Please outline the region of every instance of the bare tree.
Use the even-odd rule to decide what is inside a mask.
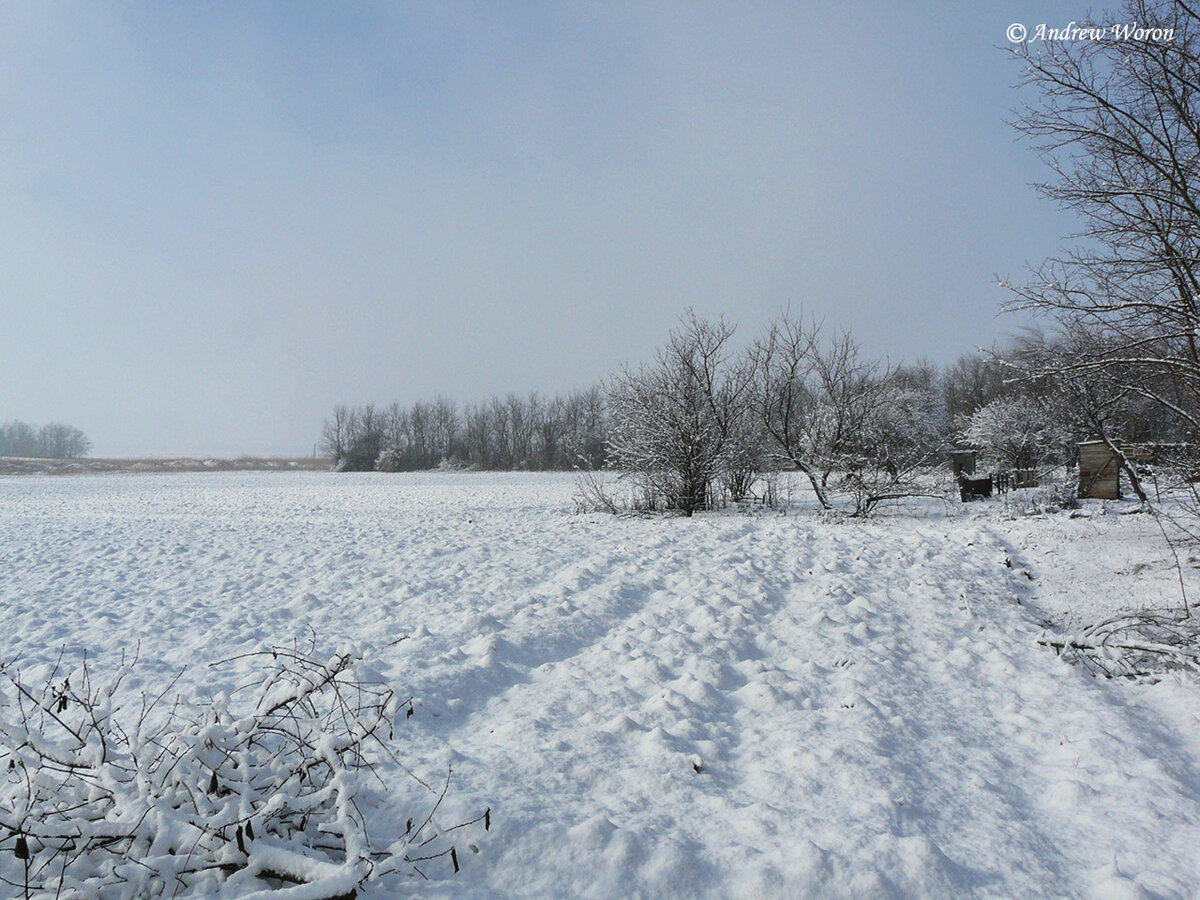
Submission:
[[[1097,338],[1090,347],[1056,362],[1059,372],[1120,374],[1125,391],[1160,405],[1182,421],[1193,435],[1200,434],[1200,67],[1200,14],[1182,0],[1130,0],[1100,24],[1109,27],[1134,21],[1147,30],[1120,40],[1048,42],[1038,53],[1025,44],[1014,50],[1025,70],[1024,84],[1040,92],[1040,104],[1023,110],[1015,125],[1032,139],[1054,172],[1055,181],[1041,186],[1042,193],[1078,214],[1084,224],[1074,251],[1043,264],[1026,285],[1012,285],[1010,308],[1031,310],[1050,317],[1065,328],[1084,327]]]
[[[350,438],[350,425],[352,414],[350,408],[344,405],[339,404],[334,407],[332,416],[325,421],[322,432],[321,444],[324,452],[333,459],[335,466],[345,457]]]
[[[511,468],[528,468],[532,462],[534,437],[540,401],[536,393],[530,393],[526,399],[514,393],[509,393],[504,400],[507,410],[507,420],[510,428]]]
[[[383,439],[382,447],[376,462],[376,468],[381,471],[394,472],[404,470],[411,455],[410,422],[408,412],[397,402],[393,402],[382,411],[383,426],[382,424]]]
[[[658,353],[654,364],[637,370],[625,369],[610,381],[608,399],[612,420],[608,452],[615,467],[634,476],[656,502],[689,515],[709,507],[711,487],[726,468],[734,426],[750,401],[753,366],[736,362],[731,347],[735,326],[722,320],[708,322],[689,310]]]
[[[947,419],[951,422],[970,415],[977,410],[1003,395],[1006,391],[1004,366],[993,354],[969,353],[961,356],[940,373],[940,382]]]
[[[776,461],[792,466],[806,476],[822,508],[833,508],[829,493],[830,478],[835,471],[853,468],[852,457],[858,456],[868,419],[877,412],[884,397],[888,371],[877,361],[865,359],[850,333],[844,330],[826,338],[820,322],[784,312],[772,322],[755,346],[758,378],[757,405]]]
[[[806,476],[821,506],[827,509],[831,507],[820,471],[822,452],[818,436],[820,411],[816,385],[815,355],[821,326],[813,319],[806,326],[802,315],[793,316],[785,312],[769,324],[765,334],[754,345],[757,379],[756,405],[771,443],[769,453],[776,462],[790,465]]]
[[[945,415],[934,385],[937,376],[930,365],[897,369],[864,355],[851,334],[844,330],[826,335],[820,323],[785,311],[770,324],[754,348],[757,377],[756,407],[769,440],[769,453],[777,464],[795,468],[806,476],[820,505],[827,510],[835,507],[832,489],[839,488],[850,498],[854,515],[865,515],[881,502],[923,492],[913,477],[936,453],[943,438]]]
[[[562,446],[567,426],[565,414],[567,402],[562,398],[557,396],[544,403],[536,418],[536,434],[538,467],[544,469],[561,468]]]
[[[452,400],[439,396],[434,403],[433,414],[434,427],[433,452],[438,458],[435,463],[454,458],[456,454],[456,443],[459,432],[459,418],[456,404]]]
[[[392,413],[378,410],[374,403],[352,408],[341,405],[335,407],[332,417],[325,422],[322,434],[322,446],[334,460],[335,469],[353,471],[367,471],[375,469],[381,460],[388,434],[398,423]]]

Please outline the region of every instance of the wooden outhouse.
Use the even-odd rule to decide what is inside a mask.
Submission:
[[[956,479],[963,476],[971,476],[975,475],[977,451],[973,450],[949,450],[948,455],[952,471]]]
[[[1108,499],[1120,499],[1120,466],[1118,456],[1104,441],[1094,440],[1078,443],[1079,486],[1078,492],[1079,498]]]

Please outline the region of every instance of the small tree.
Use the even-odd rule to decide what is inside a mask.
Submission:
[[[709,507],[711,490],[719,476],[727,471],[736,428],[745,415],[750,397],[753,368],[748,361],[735,361],[730,345],[736,326],[719,319],[716,323],[699,319],[690,309],[659,351],[655,364],[635,370],[626,368],[609,382],[608,401],[612,419],[608,453],[614,467],[635,477],[654,504],[678,510],[689,516]]]

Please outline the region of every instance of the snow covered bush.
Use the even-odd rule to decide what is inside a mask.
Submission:
[[[418,872],[421,864],[444,857],[458,871],[457,851],[432,823],[444,793],[422,783],[430,799],[384,838],[367,832],[367,812],[387,786],[377,770],[381,755],[395,757],[388,745],[396,715],[412,715],[392,691],[372,677],[361,656],[348,650],[324,659],[293,649],[273,648],[214,664],[257,663],[261,670],[250,699],[238,702],[223,693],[204,702],[169,696],[175,681],[155,697],[140,696],[131,704],[120,688],[136,661],[123,666],[107,684],[97,685],[86,666],[34,686],[12,665],[0,666],[5,683],[0,695],[0,847],[8,850],[0,864],[0,879],[27,898],[102,898],[225,896],[294,896],[314,900],[354,897],[361,887],[392,872]],[[479,818],[490,826],[489,811]]]

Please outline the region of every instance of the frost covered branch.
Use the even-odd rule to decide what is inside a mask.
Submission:
[[[1185,670],[1200,673],[1200,621],[1183,611],[1175,612],[1138,611],[1122,614],[1087,627],[1077,633],[1043,639],[1039,643],[1052,648],[1070,662],[1081,665],[1092,674],[1107,677],[1138,677],[1158,675],[1168,671]]]

